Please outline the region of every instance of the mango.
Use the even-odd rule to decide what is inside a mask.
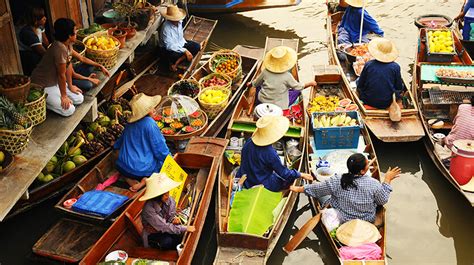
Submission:
[[[4,162],[5,156],[4,152],[2,151],[0,151],[0,164],[2,164]]]

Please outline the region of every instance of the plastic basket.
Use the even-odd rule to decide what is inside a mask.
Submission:
[[[316,149],[350,149],[357,148],[359,140],[360,130],[362,125],[360,116],[357,111],[349,111],[347,112],[313,112],[311,118],[314,138],[315,144]],[[325,115],[331,117],[343,113],[352,118],[357,120],[358,125],[354,126],[322,127],[314,128],[314,119],[320,116]]]
[[[452,62],[455,55],[456,55],[456,51],[454,43],[454,39],[453,32],[449,29],[426,29],[426,43],[427,47],[426,52],[426,61],[429,62]],[[429,32],[433,32],[436,31],[448,31],[451,33],[451,37],[453,41],[452,45],[453,51],[453,52],[448,53],[436,52],[432,52],[431,49],[430,45],[429,36],[428,37]]]
[[[206,86],[204,86],[204,83],[208,80],[214,77],[218,77],[228,82],[227,83],[227,84],[220,87],[222,87],[227,89],[231,89],[232,81],[232,77],[231,79],[228,75],[220,73],[212,73],[204,77],[202,77],[199,81],[200,86],[201,84],[201,88],[206,88]]]
[[[89,39],[94,37],[107,36],[113,39],[116,44],[114,48],[107,50],[94,50],[90,48],[86,45],[86,57],[102,65],[108,69],[114,67],[117,62],[118,55],[120,43],[116,37],[111,36],[105,31],[101,31],[90,35],[83,39],[83,43],[86,44]]]
[[[28,128],[20,130],[12,130],[4,129],[0,130],[0,148],[4,149],[14,155],[21,153],[27,146],[29,142],[29,138],[33,128],[32,123]]]
[[[212,119],[216,117],[227,105],[228,104],[231,93],[232,92],[228,89],[224,88],[220,86],[213,86],[205,88],[199,93],[198,100],[202,110],[206,113],[209,119]],[[202,101],[201,99],[201,95],[208,90],[220,90],[224,92],[226,96],[221,102],[215,103],[207,103]]]
[[[38,125],[46,120],[46,99],[47,95],[43,91],[43,95],[38,99],[36,101],[30,102],[25,104],[26,110],[26,111],[25,115],[30,119],[34,126]],[[32,85],[32,86],[36,86],[38,90],[43,90],[40,86],[33,84]]]
[[[235,83],[239,81],[242,77],[242,60],[240,54],[232,50],[224,49],[216,52],[212,55],[209,61],[209,69],[214,73],[219,73],[221,72],[217,72],[216,68],[221,64],[230,59],[236,58],[237,62],[237,66],[233,70],[228,72],[224,72],[224,74],[228,75],[232,79],[233,83]]]
[[[0,77],[0,95],[4,96],[13,103],[25,103],[29,94],[31,81],[30,77],[23,75],[4,75]],[[28,80],[21,85],[17,86],[18,85],[11,86],[10,83],[18,83],[18,81],[24,79]],[[8,87],[7,85],[8,82]]]
[[[185,82],[190,83],[198,87],[198,92],[194,95],[186,95],[184,96],[188,96],[196,100],[198,96],[202,89],[200,88],[202,88],[199,82],[193,79],[182,79],[184,80],[180,80],[172,84],[168,90],[168,91],[167,95],[169,96],[179,94],[173,91],[175,86]]]

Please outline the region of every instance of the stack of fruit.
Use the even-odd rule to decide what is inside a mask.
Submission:
[[[218,90],[220,89],[215,90],[211,89],[206,89],[208,90],[203,91],[199,97],[199,101],[202,102],[209,104],[217,104],[221,103],[228,98],[229,94],[224,92],[223,90]]]
[[[79,29],[77,33],[78,38],[81,40],[88,35],[95,33],[104,29],[99,25],[100,24],[94,23],[87,28],[83,29]]]
[[[344,113],[339,113],[341,114],[323,114],[313,118],[313,128],[339,127],[346,126],[354,126],[358,125],[357,120],[352,118]]]
[[[205,117],[202,112],[202,110],[197,110],[196,112],[186,115],[181,109],[177,111],[179,115],[173,115],[177,117],[172,117],[170,107],[166,107],[158,111],[159,114],[154,115],[153,118],[155,120],[163,135],[175,135],[179,133],[184,134],[190,133],[198,130],[202,128],[205,124]]]
[[[5,75],[0,78],[0,88],[5,88],[5,89],[18,87],[30,82],[30,80],[28,76],[16,75]]]
[[[175,94],[188,96],[194,98],[199,94],[200,90],[200,84],[197,82],[193,80],[189,79],[190,80],[181,80],[172,85],[169,91],[168,95],[177,95]]]
[[[335,111],[335,110],[337,106],[338,108],[340,99],[336,96],[332,96],[326,97],[321,95],[313,98],[313,99],[310,103],[310,108],[309,106],[308,111],[310,114],[314,112],[330,112]]]
[[[215,74],[211,74],[203,78],[201,82],[201,79],[200,82],[203,88],[213,86],[219,86],[223,87],[230,88],[231,79],[224,74],[223,74],[213,73]]]
[[[428,30],[428,39],[429,45],[428,43],[429,51],[432,53],[453,53],[454,51],[452,32],[449,30]]]
[[[31,125],[29,119],[25,114],[26,110],[23,106],[19,106],[21,105],[16,106],[3,96],[0,96],[0,130],[23,130],[27,128]]]
[[[88,38],[85,42],[86,47],[93,50],[98,50],[102,51],[114,49],[114,48],[119,46],[120,44],[119,42],[108,36],[102,36],[96,37],[98,36],[95,36]]]
[[[474,71],[465,71],[453,69],[445,68],[440,68],[436,70],[436,74],[438,77],[457,78],[470,78],[470,79],[474,78]]]
[[[209,61],[209,66],[210,70],[214,73],[218,73],[225,74],[231,78],[235,84],[242,76],[242,71],[241,64],[242,60],[240,55],[236,52],[231,50],[221,50],[216,52],[215,52]]]

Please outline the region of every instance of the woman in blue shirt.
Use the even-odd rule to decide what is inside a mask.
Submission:
[[[368,48],[369,52],[376,59],[370,61],[365,64],[360,76],[357,81],[357,90],[359,97],[363,102],[365,104],[378,109],[385,109],[389,107],[393,100],[393,94],[395,94],[396,98],[400,98],[400,94],[403,88],[403,79],[402,81],[400,66],[395,61],[398,56],[398,51],[392,41],[384,38],[376,38],[371,41]]]
[[[346,4],[350,5],[346,9],[340,24],[338,28],[338,47],[342,45],[347,45],[359,42],[360,28],[361,23],[362,13],[363,0],[345,0]],[[383,30],[379,27],[377,23],[370,15],[365,9],[364,11],[364,19],[362,35],[362,42],[365,43],[369,42],[367,34],[372,32],[378,35],[383,36],[384,34]]]
[[[142,93],[134,96],[130,102],[132,114],[121,136],[114,144],[114,148],[119,150],[118,160],[116,162],[116,168],[126,179],[130,186],[132,191],[137,191],[145,185],[147,177],[151,176],[154,172],[159,172],[166,157],[170,153],[163,136],[158,126],[151,116],[155,107],[161,102],[161,96],[150,97]]]
[[[464,17],[469,10],[470,8],[474,7],[474,0],[465,0],[462,8],[460,13],[455,18],[455,20],[463,20],[464,18]]]
[[[271,191],[276,192],[286,189],[299,177],[309,180],[313,179],[311,175],[299,172],[293,169],[289,169],[283,165],[276,151],[271,145],[282,138],[289,128],[289,121],[286,117],[280,116],[263,116],[256,123],[257,128],[253,135],[245,144],[242,150],[241,157],[241,165],[237,173],[238,178],[246,175],[246,180],[244,183],[244,188],[250,188],[253,186],[263,184],[265,188]]]

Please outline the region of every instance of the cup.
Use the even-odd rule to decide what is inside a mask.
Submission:
[[[176,247],[177,253],[178,251],[178,256],[180,256],[182,252],[184,247],[183,244],[178,244]]]

